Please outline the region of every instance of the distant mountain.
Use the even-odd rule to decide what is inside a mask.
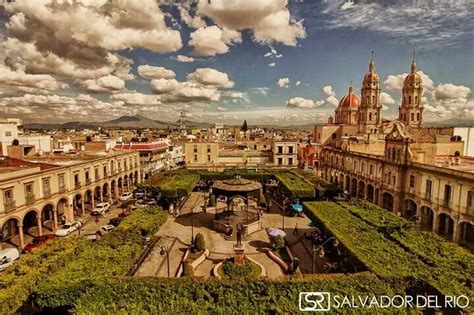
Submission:
[[[455,118],[451,118],[449,119],[440,121],[436,121],[428,122],[424,123],[425,126],[432,126],[439,127],[443,126],[452,127],[470,127],[474,126],[474,120],[470,119]]]
[[[132,116],[122,116],[116,119],[102,122],[92,122],[74,121],[61,124],[33,123],[24,124],[23,127],[30,129],[94,129],[99,127],[106,128],[152,128],[163,129],[168,127],[173,128],[179,127],[179,122],[170,122],[155,120],[139,115],[134,115]],[[200,127],[206,127],[212,124],[190,121],[186,121],[186,126],[191,128]]]

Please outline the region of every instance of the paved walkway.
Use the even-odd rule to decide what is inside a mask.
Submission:
[[[157,244],[166,244],[170,250],[170,270],[171,278],[175,275],[185,251],[191,240],[191,233],[202,233],[206,242],[206,246],[211,252],[209,257],[195,271],[195,276],[210,277],[212,268],[219,262],[228,257],[233,256],[233,246],[236,241],[228,241],[220,234],[213,230],[214,211],[202,212],[203,199],[201,193],[193,193],[182,208],[190,209],[194,205],[194,214],[181,215],[177,218],[170,217],[160,229],[156,235],[161,238]],[[245,245],[245,254],[263,264],[266,269],[269,278],[276,278],[284,276],[284,273],[278,265],[266,255],[265,250],[270,245],[266,230],[271,227],[282,228],[283,222],[280,209],[275,205],[269,213],[264,213],[262,220],[263,229],[250,235],[241,242]],[[297,243],[302,237],[304,232],[310,230],[308,218],[303,217],[285,217],[285,231],[290,244],[295,243],[291,248],[295,257],[299,258],[303,272],[311,272],[311,256],[301,243]],[[155,245],[150,254],[134,275],[138,277],[147,276],[167,276],[166,256],[160,256],[160,245]],[[299,234],[293,235],[293,231],[296,224],[298,225]]]

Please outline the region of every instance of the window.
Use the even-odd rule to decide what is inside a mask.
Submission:
[[[289,146],[288,148],[288,152],[289,154],[293,154],[293,146]]]
[[[288,165],[291,165],[289,166],[293,165],[293,158],[288,158]]]
[[[420,121],[420,113],[417,113],[417,121]]]
[[[85,177],[86,181],[89,180],[89,170],[85,170]]]
[[[409,102],[410,106],[412,102],[412,99],[410,95],[409,97]]]
[[[472,210],[474,207],[474,191],[468,191],[467,200],[467,208]]]
[[[414,175],[410,175],[409,182],[409,187],[414,189],[415,185],[415,177]]]
[[[198,160],[198,159],[197,155],[194,155],[194,162],[197,162]]]
[[[334,132],[332,135],[332,139],[335,140],[336,140],[337,136]]]
[[[426,180],[425,194],[425,198],[429,200],[431,200],[432,183],[432,181],[430,180]]]
[[[282,165],[283,163],[282,158],[278,158],[277,162],[278,160],[278,165]]]
[[[33,195],[33,183],[26,183],[25,186],[25,197],[27,198],[31,198]]]
[[[13,136],[12,135],[11,131],[6,131],[5,134],[6,138],[7,137]]]
[[[105,165],[104,164],[103,169],[104,176],[106,176],[107,172],[107,166]]]
[[[209,145],[207,145],[207,153],[210,153],[211,151],[211,146]]]
[[[99,169],[97,166],[95,169],[95,178],[98,179],[99,179]]]
[[[375,104],[375,95],[373,95],[372,98],[372,103]]]
[[[207,162],[211,162],[211,155],[207,155]]]
[[[369,165],[369,174],[372,175],[373,175],[373,165]]]
[[[414,113],[411,113],[411,120],[414,121],[415,115],[414,117]]]
[[[445,207],[449,207],[451,202],[452,194],[452,186],[447,184],[445,185],[444,194],[444,205]]]
[[[44,194],[49,194],[50,192],[50,179],[48,178],[44,178],[42,181],[42,185]]]
[[[75,174],[74,175],[74,180],[75,184],[78,184],[79,182],[79,174],[77,173]]]
[[[197,153],[198,149],[197,150],[197,145],[194,145],[194,153]]]
[[[4,203],[8,205],[13,203],[14,202],[13,197],[13,189],[11,188],[9,189],[5,189],[4,192]]]
[[[58,184],[60,189],[63,189],[65,186],[65,179],[64,174],[59,174],[58,177]]]
[[[278,152],[278,154],[283,154],[283,147],[282,146],[278,146],[277,148]]]

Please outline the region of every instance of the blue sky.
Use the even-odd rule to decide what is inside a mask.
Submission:
[[[123,5],[87,1],[71,6],[51,6],[47,0],[8,5],[1,18],[7,24],[2,30],[4,66],[7,72],[0,79],[0,109],[7,115],[38,121],[102,120],[128,114],[140,114],[156,119],[172,121],[177,119],[179,109],[186,109],[191,120],[234,124],[246,119],[251,123],[288,125],[321,122],[334,112],[336,101],[346,93],[351,80],[356,91],[360,90],[361,80],[367,69],[371,50],[375,51],[376,69],[381,80],[383,117],[395,118],[400,97],[400,87],[415,50],[418,70],[423,72],[425,84],[425,116],[428,121],[455,117],[474,118],[474,103],[471,92],[474,87],[474,5],[469,0],[364,1],[256,0],[235,0],[230,6],[227,0],[197,1],[175,1],[168,5],[151,0]],[[120,9],[123,15],[119,20],[110,22],[110,13]],[[152,66],[145,77],[137,68],[144,65]],[[180,62],[175,59],[179,55],[193,58],[192,62]],[[110,55],[118,59],[112,63]],[[74,16],[77,24],[70,23]],[[48,32],[49,40],[42,36]]]

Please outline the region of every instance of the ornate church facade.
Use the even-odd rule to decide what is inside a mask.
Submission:
[[[348,92],[340,101],[335,113],[334,119],[330,116],[328,123],[314,126],[314,138],[318,158],[317,165],[323,178],[332,183],[336,184],[353,197],[365,199],[399,215],[416,222],[420,228],[431,230],[459,243],[474,247],[474,159],[463,155],[463,140],[453,135],[453,128],[432,128],[423,126],[423,81],[417,70],[415,56],[412,61],[409,73],[404,80],[400,105],[398,111],[398,120],[385,120],[381,118],[380,83],[372,54],[368,71],[363,78],[360,96],[356,95],[351,85]]]

